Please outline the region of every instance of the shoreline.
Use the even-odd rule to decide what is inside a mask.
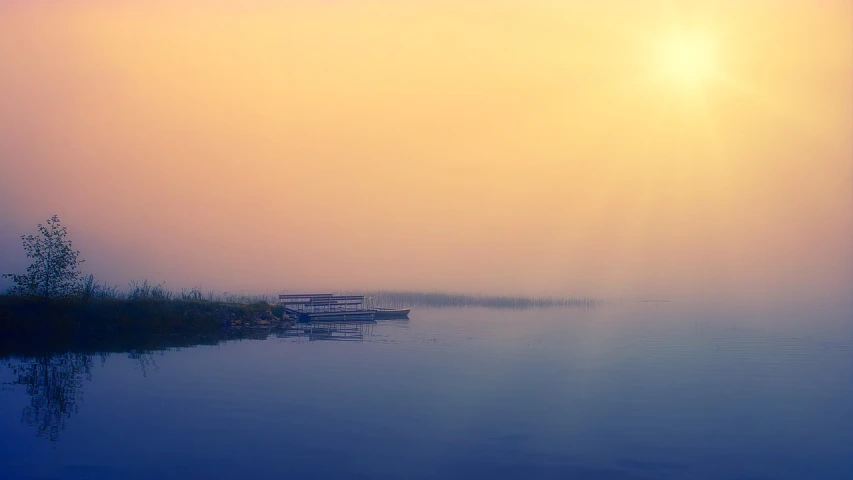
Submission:
[[[0,299],[0,358],[21,354],[63,350],[96,351],[139,349],[144,350],[159,346],[182,346],[210,340],[215,344],[221,339],[242,338],[240,331],[266,330],[290,325],[293,321],[284,314],[283,308],[264,302],[236,303],[202,300],[164,299],[90,299],[72,298],[45,300],[38,298],[3,295]]]

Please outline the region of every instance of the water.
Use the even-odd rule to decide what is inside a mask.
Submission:
[[[322,330],[205,346],[149,352],[54,356],[49,369],[43,360],[12,358],[0,370],[0,439],[0,479],[298,478],[445,479],[491,478],[690,479],[853,479],[853,323],[849,314],[810,309],[712,309],[678,305],[635,305],[585,309],[417,309],[410,320],[335,326],[334,341]],[[41,372],[15,386],[13,367],[24,373]]]

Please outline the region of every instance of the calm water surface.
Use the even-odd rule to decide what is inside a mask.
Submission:
[[[584,309],[501,310],[489,309],[416,309],[410,320],[332,326],[333,331],[290,331],[283,335],[168,351],[56,356],[50,359],[12,358],[0,363],[0,479],[300,478],[443,479],[451,478],[728,479],[853,479],[853,323],[848,312],[829,309],[701,308],[672,304]]]

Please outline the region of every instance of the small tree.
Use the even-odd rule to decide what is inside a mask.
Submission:
[[[79,267],[83,260],[78,259],[80,252],[72,249],[72,242],[66,239],[67,233],[66,228],[60,225],[59,218],[55,215],[46,221],[46,225],[38,224],[39,235],[22,235],[21,239],[27,258],[34,259],[25,274],[4,274],[3,277],[11,279],[14,284],[9,292],[13,294],[39,296],[46,299],[74,294],[79,285],[79,281],[81,274]]]

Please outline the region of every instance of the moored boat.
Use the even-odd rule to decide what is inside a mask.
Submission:
[[[335,295],[328,293],[319,294],[285,294],[279,295],[279,304],[284,307],[285,314],[302,322],[321,321],[365,321],[369,322],[375,319],[406,319],[411,309],[405,308],[366,307],[364,295]]]
[[[411,309],[405,308],[406,309],[400,308],[401,309],[393,308],[375,308],[375,319],[397,319],[408,318],[408,313],[409,315]]]

